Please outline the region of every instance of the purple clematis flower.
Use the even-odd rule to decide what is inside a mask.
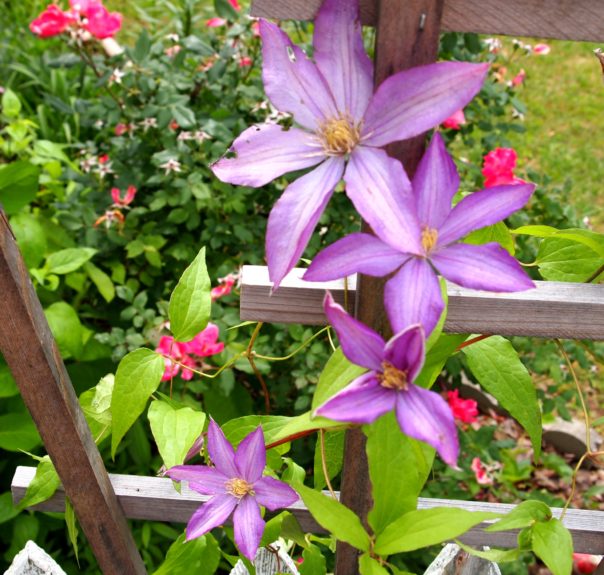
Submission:
[[[207,448],[214,467],[195,465],[181,465],[170,468],[166,474],[173,479],[179,481],[188,481],[190,488],[204,495],[213,496],[195,512],[187,525],[186,534],[187,541],[198,537],[225,523],[228,517],[233,513],[233,520],[235,541],[241,553],[253,562],[261,540],[265,524],[260,511],[260,504],[272,511],[276,509],[290,506],[299,499],[295,491],[285,483],[270,477],[261,476],[267,463],[263,432],[260,426],[241,441],[236,453],[218,425],[212,419],[209,424]]]
[[[386,343],[379,334],[347,314],[343,308],[335,303],[329,291],[324,299],[324,310],[330,323],[336,331],[344,354],[351,361],[370,370],[356,379],[347,387],[332,397],[316,410],[315,414],[339,421],[358,423],[370,423],[382,415],[394,409],[401,430],[410,437],[426,442],[435,448],[446,463],[452,466],[456,465],[459,449],[457,433],[453,415],[446,401],[436,393],[413,384],[424,363],[424,333],[421,325],[413,325],[398,333]]]
[[[364,50],[360,23],[358,17],[358,0],[324,0],[315,20],[313,63],[276,25],[264,20],[260,21],[263,50],[263,78],[266,94],[275,108],[291,114],[299,126],[286,129],[274,124],[251,126],[236,139],[230,150],[235,157],[226,156],[211,166],[215,175],[224,182],[259,187],[288,172],[317,166],[290,185],[272,209],[267,225],[266,250],[270,277],[275,289],[300,258],[321,215],[339,181],[344,177],[347,194],[360,213],[369,202],[377,201],[371,192],[395,162],[380,148],[388,143],[413,137],[438,125],[456,111],[465,106],[480,89],[489,65],[449,62],[422,66],[398,73],[385,80],[373,95],[373,64]],[[382,206],[389,204],[388,189],[381,187],[380,192],[386,197],[377,199]],[[368,221],[375,230],[381,228],[381,217]]]
[[[535,286],[515,259],[497,243],[473,245],[458,242],[473,230],[497,223],[525,205],[536,187],[532,184],[497,186],[468,195],[451,209],[451,202],[459,186],[459,177],[454,163],[448,154],[441,136],[436,133],[418,167],[412,186],[400,164],[391,164],[383,180],[375,183],[375,198],[379,197],[382,187],[391,188],[393,201],[386,210],[379,202],[365,204],[359,211],[368,222],[381,217],[384,225],[374,228],[377,237],[363,233],[354,233],[332,244],[316,256],[303,277],[309,281],[325,281],[359,273],[380,277],[396,272],[386,283],[384,296],[386,308],[393,331],[398,332],[415,323],[421,323],[427,335],[434,329],[444,308],[444,304],[436,270],[450,281],[468,288],[498,292],[524,291]]]

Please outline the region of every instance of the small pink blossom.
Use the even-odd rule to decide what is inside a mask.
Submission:
[[[251,30],[254,37],[260,37],[260,29],[258,20],[254,20],[251,25]]]
[[[459,397],[459,390],[455,389],[447,392],[447,400],[455,419],[465,423],[471,423],[475,422],[478,414],[477,405],[477,401],[470,399],[463,399]]]
[[[112,169],[112,164],[110,161],[106,161],[106,162],[98,164],[97,171],[101,179],[105,177],[107,175],[114,173]]]
[[[127,124],[122,123],[118,123],[115,127],[114,131],[115,135],[119,137],[130,131],[130,126]]]
[[[140,123],[140,127],[141,125],[146,133],[148,129],[157,127],[157,119],[154,117],[148,117],[150,118],[144,118]]]
[[[218,17],[215,17],[208,19],[205,24],[208,28],[222,27],[222,26],[226,25],[227,21],[223,18]]]
[[[111,188],[111,194],[115,207],[125,207],[131,204],[137,192],[137,187],[130,185],[127,189],[124,198],[121,198],[121,191],[117,187]]]
[[[237,11],[239,11],[241,10],[238,0],[228,0],[230,5]]]
[[[551,47],[547,44],[543,43],[539,43],[534,46],[533,50],[534,54],[539,55],[546,55],[550,53],[551,49]]]
[[[69,12],[63,12],[56,4],[50,4],[36,19],[31,22],[29,27],[32,32],[42,38],[52,37],[63,33],[69,26],[73,22],[73,18]]]
[[[177,173],[182,171],[180,162],[174,159],[169,159],[168,161],[160,165],[159,167],[165,170],[166,175],[172,172],[177,172]]]
[[[219,278],[219,284],[211,290],[211,294],[212,302],[231,293],[232,289],[236,282],[238,278],[238,274],[230,274],[223,278]]]
[[[239,59],[238,63],[239,67],[244,67],[251,66],[253,63],[253,59],[247,56],[241,56]]]
[[[485,187],[490,187],[511,184],[522,184],[527,182],[515,177],[513,171],[516,165],[517,157],[516,151],[512,148],[497,148],[487,154],[484,158],[484,163],[482,173],[485,177]]]
[[[180,45],[176,44],[174,45],[169,47],[164,50],[164,52],[168,57],[172,58],[176,56],[181,50],[182,48]]]
[[[100,40],[114,36],[120,30],[122,23],[122,15],[117,12],[109,13],[101,2],[90,1],[81,3],[87,5],[85,12],[86,19],[84,21],[84,27],[91,35]]]
[[[511,80],[511,85],[514,87],[521,86],[519,85],[523,84],[526,78],[526,73],[524,69],[521,69],[517,75]]]
[[[493,485],[493,479],[488,473],[487,469],[481,461],[479,457],[476,457],[472,460],[471,469],[475,474],[476,480],[480,485]]]
[[[462,108],[453,114],[442,123],[443,127],[448,129],[459,130],[461,126],[466,124],[465,114]]]
[[[105,164],[110,161],[108,160],[110,159],[108,154],[104,154],[98,157],[98,163],[101,164]]]

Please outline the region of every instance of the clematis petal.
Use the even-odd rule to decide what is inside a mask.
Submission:
[[[462,199],[454,208],[438,232],[438,245],[444,246],[462,238],[472,231],[490,225],[497,223],[524,206],[530,198],[535,188],[535,184],[516,184],[491,187],[471,194]]]
[[[276,289],[285,275],[294,267],[302,254],[318,221],[330,198],[334,188],[340,180],[344,169],[344,159],[335,157],[329,159],[312,171],[291,183],[273,207],[268,220],[266,238],[266,251],[270,278]]]
[[[252,562],[254,559],[261,541],[265,525],[261,515],[259,506],[254,497],[250,496],[245,496],[240,501],[233,515],[234,533],[235,542],[240,552]]]
[[[230,149],[236,157],[223,157],[211,166],[212,171],[222,181],[234,184],[256,187],[262,186],[285,173],[314,166],[322,161],[325,157],[314,135],[296,128],[285,129],[275,124],[254,125],[247,129],[235,140]]]
[[[432,261],[442,275],[452,282],[468,288],[498,292],[509,292],[522,291],[536,287],[535,285],[517,261],[504,249],[498,243],[490,243],[482,245],[473,245],[460,243],[446,247],[432,257]]]
[[[210,419],[208,430],[208,452],[211,459],[216,468],[219,471],[230,478],[235,478],[239,477],[239,472],[235,462],[235,452],[231,444],[226,438],[223,432],[213,419]]]
[[[443,224],[450,212],[452,199],[459,187],[460,182],[458,173],[455,164],[446,149],[444,141],[440,133],[436,132],[419,165],[413,180],[413,190],[417,203],[418,217],[420,224],[437,229]]]
[[[370,372],[355,379],[351,384],[328,400],[323,405],[316,409],[315,414],[337,421],[356,423],[370,423],[382,415],[394,409],[396,401],[396,392],[381,386],[374,372]]]
[[[362,138],[365,145],[380,147],[394,141],[406,139],[420,134],[438,125],[469,102],[479,91],[487,74],[488,64],[475,64],[452,62],[444,62],[414,68],[400,72],[388,78],[379,86],[370,103],[366,112]]]
[[[395,249],[374,236],[366,233],[353,233],[337,241],[320,252],[313,260],[302,278],[307,281],[327,281],[344,277],[357,273],[379,277],[387,275],[402,265],[410,256]]]
[[[181,465],[174,466],[167,470],[166,474],[173,480],[189,482],[190,488],[204,495],[217,495],[226,493],[226,484],[230,478],[215,468],[199,465]]]
[[[387,342],[385,350],[385,359],[397,368],[407,372],[408,381],[412,383],[415,379],[423,367],[425,356],[425,340],[423,328],[422,324],[416,324],[398,333]]]
[[[265,476],[254,483],[254,490],[256,499],[259,504],[272,511],[281,508],[289,507],[299,500],[298,494],[287,484],[271,477]]]
[[[198,537],[225,523],[237,504],[238,499],[230,495],[217,495],[206,502],[194,513],[188,523],[186,530],[186,537],[187,541]]]
[[[376,332],[348,314],[342,307],[333,300],[331,293],[327,292],[324,299],[324,310],[329,322],[334,328],[338,336],[344,355],[353,363],[372,370],[379,371],[383,360],[385,343],[382,337]]]
[[[239,476],[250,483],[254,483],[261,477],[266,465],[266,451],[262,427],[258,426],[256,430],[247,435],[239,444],[235,457],[235,463],[240,472]]]
[[[373,93],[373,65],[364,48],[359,13],[358,0],[325,0],[315,18],[313,39],[314,49],[314,58],[333,94],[340,112],[349,114],[356,123],[360,122]]]
[[[278,26],[265,20],[260,19],[260,32],[262,39],[263,67],[263,80],[265,91],[272,104],[280,111],[292,114],[298,124],[314,131],[327,119],[337,117],[338,113],[335,101],[323,76],[312,61],[308,59],[301,49],[293,44],[287,36]]]
[[[352,152],[344,177],[346,184],[346,192],[358,211],[380,239],[403,252],[421,254],[420,229],[417,219],[411,185],[401,163],[389,157],[384,150],[360,146]]]
[[[448,465],[455,466],[459,452],[459,443],[453,415],[447,403],[441,396],[434,392],[411,384],[406,391],[399,392],[396,405],[396,414],[400,427],[406,435],[432,445],[438,452],[441,457]]]
[[[444,307],[439,280],[436,274],[427,261],[421,258],[411,258],[385,285],[384,296],[386,309],[393,331],[397,333],[414,324],[421,323],[424,328],[426,337],[428,337],[438,322]]]

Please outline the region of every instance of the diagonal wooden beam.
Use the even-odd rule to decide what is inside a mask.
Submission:
[[[146,572],[123,512],[114,493],[100,454],[94,442],[48,324],[11,230],[4,214],[0,212],[0,350],[4,356],[64,486],[82,528],[105,575],[140,575]]]

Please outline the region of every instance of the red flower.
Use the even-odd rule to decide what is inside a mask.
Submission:
[[[73,21],[73,17],[68,13],[62,11],[56,4],[50,4],[36,19],[31,22],[29,27],[32,32],[42,38],[51,37],[63,33]]]
[[[449,129],[458,130],[462,127],[461,126],[466,124],[466,121],[463,109],[460,109],[453,114],[442,123],[442,126]]]
[[[243,67],[250,66],[253,64],[253,60],[249,57],[245,56],[240,57],[240,58],[238,63],[239,67]]]
[[[236,11],[240,11],[240,6],[238,2],[238,0],[228,0],[231,5]]]
[[[109,157],[108,154],[104,154],[98,157],[98,163],[100,164],[104,164],[108,162],[109,161]]]
[[[131,185],[127,189],[126,193],[123,199],[121,197],[121,191],[117,187],[111,188],[111,195],[114,202],[114,206],[119,207],[125,207],[129,205],[133,200],[137,192],[137,188]]]
[[[476,401],[471,399],[465,400],[459,397],[459,392],[457,389],[452,391],[447,391],[447,400],[455,419],[462,421],[464,423],[472,423],[476,420],[478,413]]]
[[[85,15],[87,19],[84,24],[84,28],[93,36],[98,39],[104,39],[114,36],[120,30],[122,22],[122,15],[117,12],[109,13],[101,2],[89,2],[86,7]]]
[[[484,165],[481,173],[485,176],[485,188],[501,185],[527,183],[522,180],[515,177],[513,171],[516,165],[517,155],[514,149],[510,148],[497,148],[487,154],[484,158]]]
[[[599,563],[599,559],[593,555],[577,553],[573,553],[573,559],[574,565],[578,572],[582,574],[588,575],[593,574],[597,567]]]

